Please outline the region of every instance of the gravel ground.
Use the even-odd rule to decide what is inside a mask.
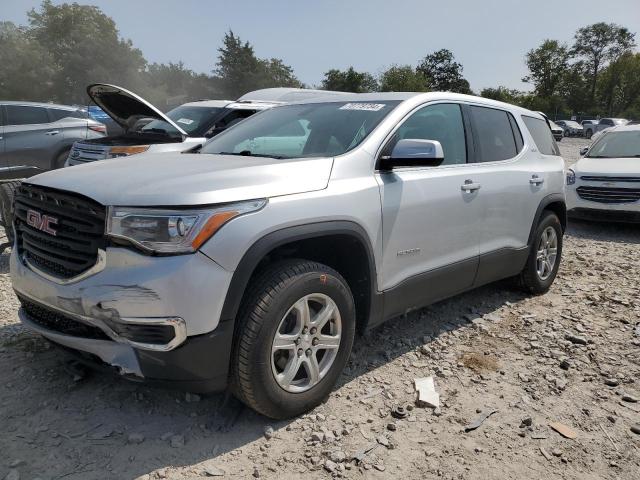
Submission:
[[[631,426],[640,423],[640,272],[638,258],[639,226],[572,222],[565,238],[565,249],[559,275],[550,293],[537,297],[526,296],[504,284],[491,285],[393,321],[357,340],[349,366],[328,401],[311,413],[288,422],[271,422],[221,394],[206,398],[142,386],[98,374],[83,376],[68,370],[65,355],[17,325],[17,302],[10,287],[7,251],[0,258],[0,479],[190,479],[211,476],[277,478],[376,478],[513,479],[536,478],[640,480],[640,435],[632,433]],[[403,420],[390,415],[395,405],[415,405],[414,378],[432,376],[440,396],[440,409],[412,408]],[[584,140],[566,139],[559,144],[568,162],[573,163]],[[465,433],[465,426],[496,409],[477,429]],[[556,422],[571,430],[567,439],[549,425]]]

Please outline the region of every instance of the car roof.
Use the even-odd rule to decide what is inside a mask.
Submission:
[[[636,124],[632,125],[620,125],[612,127],[608,129],[606,129],[606,132],[610,133],[611,132],[617,132],[636,131],[640,131],[640,124]]]
[[[85,108],[83,107],[79,107],[59,104],[39,102],[19,101],[0,101],[0,104],[5,105],[31,106],[37,107],[62,109],[69,110],[80,110]]]
[[[188,102],[179,106],[192,106],[203,107],[218,108],[222,108],[234,102],[230,100],[202,100],[198,101]]]
[[[325,90],[298,88],[276,87],[274,88],[268,88],[252,91],[245,94],[240,97],[236,102],[253,102],[260,103],[265,102],[271,104],[288,103],[307,100],[306,99],[329,97],[330,96],[343,96],[349,94],[345,92],[341,92]]]
[[[351,93],[332,98],[324,97],[308,99],[297,102],[291,102],[299,104],[331,102],[370,102],[393,101],[403,102],[408,100],[412,100],[417,103],[430,101],[447,100],[461,101],[478,104],[483,106],[501,108],[515,113],[527,115],[537,118],[542,118],[541,114],[518,106],[482,97],[470,95],[447,92],[377,92],[373,93]]]

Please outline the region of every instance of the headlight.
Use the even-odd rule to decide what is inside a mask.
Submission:
[[[145,152],[149,149],[150,145],[139,145],[135,146],[115,146],[111,148],[109,154],[109,158],[115,158],[133,155]]]
[[[143,208],[109,207],[107,227],[107,235],[113,238],[124,239],[145,250],[152,252],[170,254],[191,253],[196,251],[227,222],[236,217],[263,208],[268,200],[262,199],[222,205],[209,208],[182,210],[174,210]]]
[[[569,185],[574,185],[576,180],[575,172],[571,169],[568,169],[566,175],[566,184]]]

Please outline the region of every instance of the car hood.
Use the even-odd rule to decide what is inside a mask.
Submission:
[[[640,176],[640,158],[594,158],[584,157],[576,162],[571,168],[577,173],[584,175],[615,176],[632,176],[636,177]]]
[[[123,88],[114,85],[106,84],[92,84],[87,87],[87,93],[94,102],[118,124],[127,130],[131,127],[136,120],[144,118],[150,118],[165,121],[186,137],[188,134],[172,120],[153,105],[137,95]]]
[[[302,193],[325,189],[328,183],[333,163],[333,158],[317,158],[282,160],[252,157],[203,154],[182,154],[158,153],[137,155],[133,158],[123,158],[102,162],[97,162],[50,171],[28,179],[27,183],[78,193],[105,205],[130,206],[191,206],[213,204]]]

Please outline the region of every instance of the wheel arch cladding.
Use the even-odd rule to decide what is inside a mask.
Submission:
[[[345,278],[353,294],[356,307],[357,325],[359,330],[365,330],[373,306],[372,302],[377,300],[376,271],[375,260],[370,241],[364,229],[358,224],[348,221],[329,221],[289,227],[268,234],[256,241],[245,253],[234,273],[222,309],[221,322],[235,321],[250,281],[257,273],[272,261],[287,258],[299,258],[323,263],[337,271]]]
[[[567,213],[565,199],[564,195],[560,194],[551,194],[544,198],[540,203],[537,209],[531,228],[528,241],[528,245],[532,244],[534,233],[537,226],[545,210],[546,211],[551,211],[557,215],[561,223],[563,234],[566,230],[567,224]]]

